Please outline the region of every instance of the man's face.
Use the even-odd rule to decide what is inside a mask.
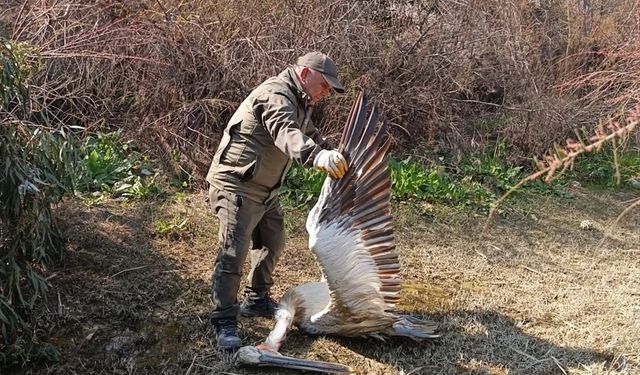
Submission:
[[[309,68],[304,67],[301,72],[301,81],[306,93],[310,96],[310,104],[314,105],[318,103],[328,96],[331,92],[332,88],[326,81],[324,77],[321,73]]]

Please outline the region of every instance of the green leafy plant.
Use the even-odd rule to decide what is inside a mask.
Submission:
[[[151,162],[130,143],[123,138],[122,130],[109,133],[100,133],[88,136],[80,149],[83,156],[76,179],[76,188],[81,193],[92,193],[99,192],[98,196],[112,196],[143,200],[158,197],[164,193],[157,181],[158,173],[152,172]]]
[[[281,189],[281,192],[285,199],[294,205],[301,206],[312,204],[316,202],[327,174],[316,170],[296,165],[289,170],[285,183]]]
[[[456,178],[455,174],[450,176],[445,173],[445,168],[441,166],[429,168],[409,159],[402,161],[391,161],[392,194],[395,200],[420,200],[445,203],[454,205],[486,207],[492,196],[479,184],[466,177]]]
[[[163,196],[165,192],[156,181],[158,177],[158,172],[152,176],[129,175],[122,180],[117,182],[113,185],[112,194],[137,200],[146,200],[156,198]]]
[[[38,359],[54,359],[58,351],[39,341],[33,322],[29,319],[32,311],[46,296],[48,285],[43,273],[53,260],[61,255],[64,241],[51,213],[51,206],[59,201],[73,189],[72,173],[77,155],[71,135],[61,130],[54,130],[42,127],[27,121],[25,117],[29,100],[28,80],[33,68],[28,62],[27,46],[0,40],[0,91],[2,98],[0,105],[0,159],[2,163],[0,170],[0,288],[0,365],[18,365]]]
[[[40,68],[40,61],[37,57],[37,50],[32,46],[25,43],[14,43],[0,37],[0,96],[2,100],[3,110],[7,112],[17,112],[19,116],[24,116],[28,109],[30,93],[28,82],[30,76]]]
[[[424,201],[441,202],[454,205],[488,207],[493,195],[476,182],[468,178],[455,179],[446,175],[442,167],[434,168],[428,168],[410,159],[400,161],[394,160],[390,161],[392,188],[392,198],[396,200],[409,201]],[[282,191],[285,201],[295,206],[307,206],[314,203],[317,199],[326,175],[317,171],[298,166],[294,166],[290,171]]]
[[[173,218],[169,220],[162,219],[155,222],[154,226],[157,234],[163,237],[174,239],[181,239],[188,236],[192,233],[193,226],[186,215],[185,217]]]
[[[79,178],[78,188],[83,191],[100,190],[111,186],[128,176],[130,172],[140,157],[131,146],[130,143],[123,140],[121,131],[117,131],[112,133],[104,134],[100,133],[86,138],[81,148],[84,155],[82,172]]]

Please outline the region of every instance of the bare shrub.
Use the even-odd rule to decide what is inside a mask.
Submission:
[[[502,138],[508,143],[512,161],[521,162],[523,156],[541,153],[554,143],[616,110],[608,100],[622,90],[630,96],[637,88],[637,44],[631,42],[638,34],[637,1],[592,1],[588,9],[573,2],[475,0],[463,2],[428,0],[407,3],[395,0],[311,2],[241,0],[172,2],[143,0],[131,4],[94,0],[39,0],[27,2],[6,1],[5,11],[0,14],[0,30],[8,30],[12,39],[27,42],[39,48],[45,65],[33,90],[43,104],[40,116],[93,129],[124,127],[170,163],[202,176],[227,120],[250,89],[269,76],[274,75],[307,50],[322,50],[337,60],[341,76],[350,89],[347,95],[331,98],[322,117],[316,117],[326,135],[336,141],[358,87],[364,87],[381,103],[392,127],[396,155],[425,148],[435,153],[450,152],[460,155],[485,146],[484,142]],[[472,118],[509,118],[482,132],[468,121]],[[601,81],[604,69],[620,72],[609,85]]]

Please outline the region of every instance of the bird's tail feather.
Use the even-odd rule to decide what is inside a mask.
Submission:
[[[398,320],[393,324],[390,336],[399,336],[408,337],[416,341],[420,342],[425,340],[438,338],[441,336],[435,333],[437,329],[437,327],[435,323],[431,321],[421,319],[407,315],[400,315]]]

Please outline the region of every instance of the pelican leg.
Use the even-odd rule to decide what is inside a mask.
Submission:
[[[284,368],[332,374],[352,374],[351,368],[347,366],[327,362],[310,360],[284,356],[275,351],[258,349],[258,347],[250,346],[246,346],[239,349],[235,355],[239,363],[259,366]]]
[[[288,311],[280,308],[276,311],[275,316],[276,322],[273,329],[272,329],[263,345],[265,345],[277,352],[281,346],[285,339],[286,335],[292,324],[293,320],[293,315]]]

